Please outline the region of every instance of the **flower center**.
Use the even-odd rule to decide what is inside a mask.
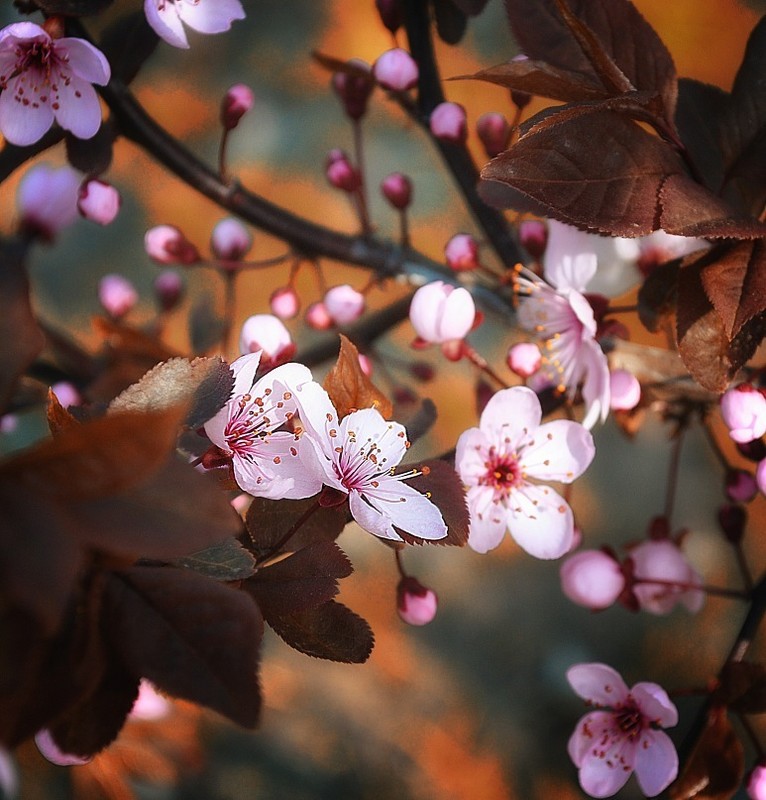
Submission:
[[[486,472],[480,480],[480,484],[491,487],[503,497],[507,496],[513,488],[523,483],[523,475],[516,454],[499,454],[493,446],[489,452],[487,461],[485,462]]]
[[[640,734],[644,727],[644,718],[642,712],[632,703],[621,708],[616,709],[614,713],[616,722],[619,729],[630,740],[636,739]]]
[[[290,399],[290,392],[285,392],[281,398],[274,399],[272,389],[266,388],[261,396],[254,396],[248,393],[241,396],[232,411],[224,432],[229,451],[245,459],[251,458],[255,455],[257,446],[268,441],[269,434],[292,417],[292,412],[286,409],[285,401]]]

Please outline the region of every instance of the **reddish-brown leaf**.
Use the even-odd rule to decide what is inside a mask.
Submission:
[[[269,620],[269,624],[288,645],[309,656],[345,663],[362,663],[368,659],[374,645],[374,636],[367,622],[345,606],[335,601],[330,601],[315,608]]]
[[[678,779],[670,788],[670,795],[673,800],[729,800],[739,787],[744,771],[743,747],[729,721],[724,707],[716,707],[710,711],[705,728],[683,771]]]
[[[370,380],[361,369],[358,350],[348,338],[340,334],[340,349],[337,362],[327,375],[323,384],[338,413],[338,417],[342,418],[354,410],[375,407],[385,418],[390,419],[392,412],[392,403]]]
[[[79,424],[73,415],[66,409],[61,404],[53,390],[49,388],[47,399],[47,420],[49,429],[54,436],[61,431],[75,425]]]
[[[105,597],[107,614],[105,625],[112,647],[120,656],[128,672],[135,676],[144,676],[167,693],[211,708],[245,727],[254,727],[258,719],[261,701],[257,677],[259,647],[262,636],[262,620],[256,604],[244,593],[189,571],[168,567],[135,567],[110,576]]]
[[[763,713],[766,709],[766,668],[761,664],[739,661],[730,661],[725,665],[719,678],[719,684],[715,691],[714,700],[740,713]]]
[[[649,233],[657,227],[659,190],[669,176],[683,172],[681,161],[671,147],[617,112],[597,111],[525,136],[510,150],[501,154],[483,168],[481,175],[484,182],[498,183],[510,191],[509,203],[525,211],[528,205],[544,209],[547,215],[588,230],[622,236],[636,236]]]
[[[675,312],[677,297],[678,277],[681,260],[672,260],[657,267],[650,273],[641,286],[638,293],[638,314],[642,323],[649,331],[656,332],[660,327],[663,321]]]

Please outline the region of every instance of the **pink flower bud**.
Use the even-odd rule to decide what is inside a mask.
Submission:
[[[394,208],[401,210],[405,209],[410,205],[412,196],[412,183],[408,176],[401,173],[396,172],[387,176],[381,183],[381,192]]]
[[[122,275],[116,274],[109,274],[100,279],[98,293],[100,303],[110,316],[117,319],[124,317],[136,304],[138,300],[138,294],[132,283]]]
[[[342,151],[331,151],[328,157],[326,169],[326,176],[329,183],[336,188],[349,193],[356,191],[361,186],[361,176],[359,172],[351,163]]]
[[[56,396],[60,404],[65,408],[72,406],[79,406],[82,402],[82,397],[76,387],[71,383],[67,381],[61,381],[52,385],[51,389]]]
[[[291,287],[287,286],[278,289],[273,292],[270,298],[270,307],[273,314],[282,320],[295,318],[300,308],[300,300],[295,290]]]
[[[92,760],[92,756],[80,756],[63,752],[55,742],[52,737],[51,732],[47,729],[42,729],[35,735],[34,739],[40,753],[50,762],[58,766],[71,766],[87,764]]]
[[[601,550],[584,550],[568,557],[561,566],[560,575],[563,593],[572,601],[591,610],[602,610],[613,605],[625,588],[625,578],[618,562],[611,556]]]
[[[745,503],[749,502],[754,498],[758,491],[758,484],[755,476],[751,473],[745,470],[737,469],[730,469],[726,471],[725,480],[725,489],[727,498],[732,502],[738,502]]]
[[[142,678],[139,688],[139,693],[130,712],[130,718],[148,721],[152,721],[164,718],[170,713],[172,707],[170,701],[160,694],[156,690],[151,683]]]
[[[542,360],[538,344],[524,342],[513,345],[509,350],[507,356],[507,363],[510,369],[517,375],[525,379],[530,377],[539,370]]]
[[[748,795],[751,800],[766,800],[766,767],[762,764],[758,764],[752,770],[747,777],[746,786]]]
[[[373,74],[380,85],[389,90],[400,92],[406,91],[417,85],[419,74],[418,66],[408,52],[400,48],[395,48],[385,52],[378,58],[373,66]]]
[[[376,0],[376,6],[382,22],[387,29],[393,34],[402,26],[402,17],[399,5],[400,0]]]
[[[222,101],[220,111],[220,120],[224,129],[228,131],[236,128],[240,120],[247,112],[251,110],[254,104],[254,95],[252,90],[249,86],[240,83],[234,85],[228,89]]]
[[[347,284],[333,287],[326,292],[323,302],[326,309],[334,324],[340,326],[346,325],[356,320],[365,311],[365,296]]]
[[[162,264],[178,264],[189,265],[201,260],[197,249],[184,235],[177,227],[168,225],[159,225],[148,230],[145,235],[144,244],[147,254],[155,261]]]
[[[544,222],[534,219],[522,220],[519,226],[519,236],[520,242],[534,260],[540,260],[545,252],[548,236],[548,230]]]
[[[477,133],[488,157],[493,158],[507,149],[511,133],[510,126],[504,115],[496,112],[487,112],[479,117],[476,124]]]
[[[662,615],[669,613],[677,603],[683,603],[693,614],[700,610],[704,602],[704,593],[696,588],[702,584],[700,576],[688,562],[679,547],[670,539],[646,540],[629,551],[633,565],[633,577],[636,582],[632,588],[641,608],[653,614]],[[654,579],[663,580],[662,584],[639,581],[637,579]]]
[[[410,320],[418,336],[426,342],[439,344],[453,340],[460,340],[471,330],[475,317],[475,305],[470,293],[464,288],[457,288],[436,280],[419,288],[413,297],[409,312]]]
[[[638,405],[641,397],[641,387],[639,382],[632,373],[621,369],[610,371],[610,406],[612,410],[630,411]]]
[[[374,88],[374,82],[371,77],[369,64],[360,59],[352,59],[347,63],[354,68],[354,72],[337,72],[333,75],[332,84],[333,88],[343,104],[345,112],[350,119],[357,120],[362,118],[366,112],[369,98]]]
[[[744,383],[732,389],[727,390],[721,398],[720,404],[722,417],[729,430],[730,437],[736,442],[745,443],[762,437],[766,431],[766,400],[762,393],[749,384]]]
[[[253,246],[253,237],[246,227],[236,218],[230,217],[220,220],[215,226],[211,235],[210,249],[218,260],[231,264],[241,262]]]
[[[436,615],[438,604],[438,598],[434,591],[425,587],[412,576],[402,577],[397,587],[397,608],[400,618],[408,624],[415,626],[422,626],[431,622]]]
[[[333,321],[328,312],[323,302],[319,301],[310,304],[305,313],[305,318],[308,325],[316,330],[327,330],[333,326]]]
[[[762,459],[758,464],[756,471],[756,479],[759,489],[761,493],[766,495],[766,459]]]
[[[244,355],[262,350],[261,365],[274,366],[289,361],[294,354],[296,349],[289,332],[280,319],[270,314],[259,314],[249,317],[242,326],[239,342],[240,352]]]
[[[467,271],[475,269],[479,266],[478,255],[479,245],[473,236],[469,234],[457,234],[450,239],[445,247],[445,259],[449,267],[455,271]]]
[[[409,369],[410,373],[418,380],[424,382],[429,382],[434,379],[435,371],[431,364],[421,361],[410,363]]]
[[[467,138],[467,123],[465,109],[461,105],[451,102],[443,102],[435,107],[431,114],[429,123],[431,132],[436,138],[457,144],[464,144]]]
[[[96,179],[83,182],[79,189],[78,200],[78,209],[80,214],[87,219],[103,226],[110,224],[115,218],[121,206],[121,197],[117,189],[111,185]]]
[[[184,293],[184,287],[182,279],[175,271],[168,269],[160,272],[154,281],[154,289],[156,297],[160,307],[164,311],[171,311],[177,306]]]
[[[27,235],[39,238],[46,242],[51,242],[60,231],[74,222],[78,215],[77,208],[77,200],[81,178],[75,170],[68,166],[53,168],[43,163],[32,167],[24,174],[19,185],[17,196],[20,229]]]

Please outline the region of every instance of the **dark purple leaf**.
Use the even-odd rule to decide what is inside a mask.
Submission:
[[[168,694],[207,706],[245,727],[254,727],[258,719],[261,703],[257,675],[259,647],[262,636],[262,620],[256,604],[244,593],[189,571],[168,567],[136,567],[111,575],[106,589],[107,631],[112,645],[131,675],[145,677]]]
[[[649,331],[656,332],[660,327],[663,321],[675,312],[677,297],[678,277],[680,264],[680,260],[673,260],[660,265],[653,270],[645,280],[638,291],[638,314],[642,323]]]
[[[174,560],[174,564],[194,571],[207,577],[222,581],[234,581],[243,580],[253,575],[255,561],[253,557],[236,538],[229,538],[219,543],[185,557]]]
[[[330,601],[315,608],[289,615],[282,616],[269,621],[270,625],[287,644],[300,652],[313,657],[346,663],[362,663],[368,659],[374,645],[374,636],[367,622],[345,606],[335,601]]]

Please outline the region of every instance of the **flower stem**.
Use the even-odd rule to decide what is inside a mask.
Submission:
[[[485,359],[472,347],[467,342],[463,342],[462,355],[472,362],[476,366],[498,384],[501,388],[509,388],[508,383],[496,373]]]
[[[358,206],[363,235],[369,236],[372,231],[368,209],[366,181],[366,173],[364,165],[363,134],[361,120],[355,119],[353,122],[353,132],[355,159],[360,178],[360,185],[357,191],[358,202]]]
[[[746,591],[732,589],[704,584],[698,584],[661,579],[648,578],[644,578],[633,576],[633,584],[656,585],[679,589],[684,591],[693,590],[705,592],[707,594],[747,601],[750,597],[750,593]]]

